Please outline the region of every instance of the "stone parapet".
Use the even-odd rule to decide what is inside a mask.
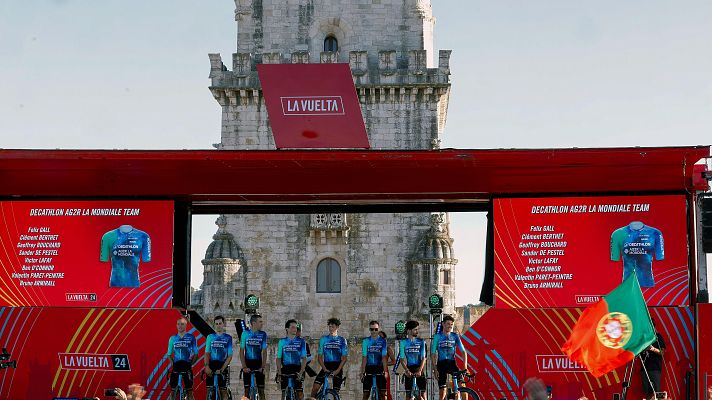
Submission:
[[[381,50],[376,53],[365,51],[350,51],[348,59],[356,87],[384,86],[391,87],[413,86],[438,87],[448,88],[450,84],[450,70],[449,66],[450,50],[440,50],[439,55],[439,63],[437,68],[426,68],[427,55],[425,50],[410,50],[406,54],[400,53],[395,50]],[[256,69],[256,64],[301,63],[308,63],[311,55],[306,51],[297,51],[285,56],[280,53],[233,53],[232,58],[232,71],[228,70],[222,61],[220,54],[209,54],[211,68],[209,76],[211,80],[211,89],[223,88],[238,89],[261,89]],[[320,63],[335,63],[338,59],[338,52],[322,52],[319,56]]]

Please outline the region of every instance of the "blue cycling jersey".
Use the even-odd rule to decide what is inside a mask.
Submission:
[[[140,287],[140,282],[138,269],[141,258],[145,262],[151,261],[151,241],[149,235],[144,232],[127,225],[125,225],[104,234],[101,240],[101,244],[100,261],[105,262],[111,260],[112,269],[110,280],[110,287]]]
[[[301,359],[306,357],[306,342],[300,337],[296,337],[292,339],[285,337],[279,341],[277,351],[277,358],[281,358],[283,366],[294,365],[301,365]]]
[[[419,338],[415,338],[413,339],[408,339],[400,341],[400,358],[406,360],[408,366],[415,366],[420,365],[422,361],[426,356],[426,345],[423,339]]]
[[[182,337],[178,334],[174,335],[169,338],[168,350],[167,354],[168,356],[173,355],[173,361],[190,361],[193,355],[198,354],[197,342],[194,336],[186,332]]]
[[[206,350],[210,355],[210,361],[219,361],[224,362],[227,358],[233,354],[233,343],[232,336],[226,333],[220,334],[213,333],[209,335],[206,340]]]
[[[450,332],[449,334],[441,333],[435,335],[432,344],[432,354],[438,353],[438,361],[445,360],[455,360],[455,355],[456,349],[460,349],[461,353],[465,351],[464,346],[461,340],[460,335],[454,332]]]
[[[347,340],[340,336],[325,335],[320,338],[319,345],[318,354],[324,356],[324,362],[341,362],[342,358],[348,355]]]
[[[632,222],[632,223],[614,231],[611,236],[611,261],[619,261],[623,257],[623,281],[635,270],[641,287],[653,287],[655,283],[652,270],[653,258],[660,260],[664,260],[664,243],[661,231],[655,228],[647,226],[641,222]]]
[[[370,337],[364,338],[362,345],[362,356],[367,358],[366,366],[383,366],[383,357],[387,357],[387,343],[385,339],[379,336],[378,338],[374,339]]]
[[[262,361],[262,350],[267,349],[267,334],[263,331],[253,331],[244,331],[241,336],[240,347],[245,350],[245,358],[248,360],[255,360]]]

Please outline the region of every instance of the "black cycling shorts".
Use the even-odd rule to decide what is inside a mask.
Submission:
[[[173,366],[169,380],[170,387],[174,389],[178,386],[179,376],[180,374],[183,385],[186,389],[192,389],[193,383],[192,364],[188,361],[175,361]]]
[[[376,386],[379,391],[384,391],[386,388],[386,378],[384,375],[383,366],[368,366],[367,364],[365,371],[366,375],[364,376],[363,383],[363,393],[370,393],[373,383],[373,375],[376,375]]]
[[[332,376],[332,386],[336,391],[340,390],[341,385],[343,381],[343,369],[337,374]],[[323,385],[326,376],[326,372],[323,368],[318,374],[315,379],[314,384]],[[328,371],[334,371],[339,368],[340,362],[325,362],[324,364]]]
[[[263,371],[259,371],[262,369],[262,364],[261,360],[255,360],[245,359],[246,367],[252,371],[248,373],[243,373],[244,387],[248,389],[251,385],[251,377],[254,373],[255,378],[256,386],[260,388],[265,388],[265,376]]]
[[[229,372],[229,369],[226,369],[221,375],[216,372],[221,368],[225,361],[215,361],[211,360],[208,365],[209,367],[214,373],[212,376],[206,376],[206,386],[213,387],[214,377],[217,376],[218,383],[218,387],[222,388],[226,388],[226,383],[227,381],[226,376]]]
[[[425,377],[421,375],[420,377],[415,377],[417,387],[419,388],[421,392],[425,391],[427,388],[427,381]],[[413,382],[414,377],[405,376],[405,387],[406,393],[410,393],[412,388]],[[408,370],[413,373],[417,372],[420,366],[416,365],[414,366],[408,366]]]
[[[291,377],[294,388],[296,392],[303,392],[303,387],[302,382],[297,375],[300,371],[301,367],[300,365],[287,365],[281,367],[281,375],[287,375],[294,374],[295,376]],[[282,390],[285,390],[288,386],[288,377],[284,376],[280,376],[280,385]]]
[[[447,385],[447,377],[448,373],[458,372],[459,370],[455,360],[439,360],[436,366],[438,373],[438,386],[441,388],[445,388]]]

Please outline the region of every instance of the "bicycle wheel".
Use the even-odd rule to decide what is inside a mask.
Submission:
[[[320,400],[341,400],[337,391],[332,389],[327,389],[325,394],[324,395],[321,391],[316,399]]]
[[[469,388],[460,388],[459,390],[460,396],[460,400],[480,400],[480,399],[476,392],[473,390]],[[465,394],[469,396],[469,397],[464,396]]]

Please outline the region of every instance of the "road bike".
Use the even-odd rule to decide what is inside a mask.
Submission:
[[[325,373],[324,382],[317,396],[317,400],[340,400],[339,392],[332,388],[329,384],[329,380],[331,377],[333,381],[333,372],[330,371]]]
[[[460,386],[459,383],[465,383],[473,380],[475,374],[469,374],[467,370],[460,370],[462,371],[446,372],[452,376],[452,386],[447,388],[447,399],[462,400],[480,400],[479,397],[475,391],[469,388]],[[461,396],[461,394],[465,394],[467,396]]]
[[[382,400],[380,396],[380,392],[378,388],[377,381],[378,377],[380,376],[384,376],[384,374],[382,373],[367,373],[364,375],[364,379],[368,379],[369,375],[371,377],[372,381],[370,393],[370,400]]]

